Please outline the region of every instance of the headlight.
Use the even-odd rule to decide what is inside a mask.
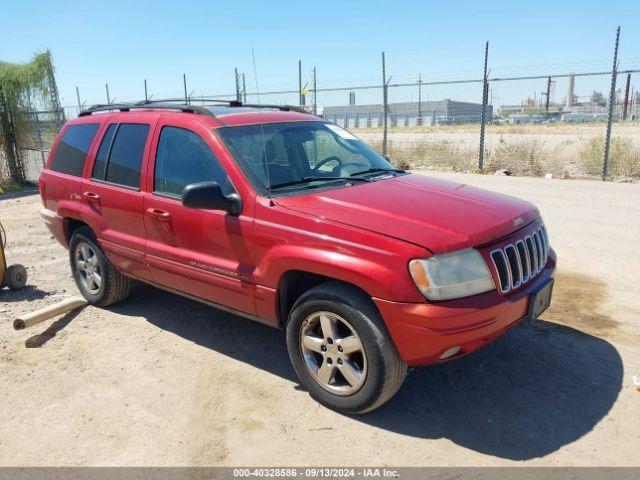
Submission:
[[[495,289],[495,285],[490,272],[483,258],[477,250],[470,248],[447,254],[437,255],[427,259],[415,259],[410,261],[409,266],[410,273],[417,287],[426,298],[433,300],[443,300],[464,297]]]

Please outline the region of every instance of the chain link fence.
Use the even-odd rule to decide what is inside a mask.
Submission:
[[[186,102],[207,105],[203,98],[237,99],[249,103],[289,104],[300,106],[350,130],[403,168],[448,170],[535,176],[550,175],[556,178],[600,178],[621,181],[640,181],[640,66],[637,62],[620,65],[616,52],[613,69],[599,68],[585,71],[581,64],[558,65],[553,72],[530,71],[535,67],[504,68],[492,73],[488,45],[476,63],[485,70],[450,75],[396,74],[386,64],[382,54],[379,77],[355,79],[351,82],[322,82],[315,68],[303,70],[302,62],[298,62],[298,76],[286,85],[263,85],[264,90],[259,93],[252,87],[247,75],[237,70],[229,76],[235,80],[235,92],[222,94],[189,92],[186,74],[180,87],[168,92],[148,92],[146,80],[138,98],[118,98],[116,102],[137,101],[143,98],[184,98]],[[114,102],[106,84],[105,99],[92,102],[82,101],[77,88],[77,104],[63,107],[66,118],[74,118],[87,104]],[[43,142],[50,141],[51,135],[45,135]]]

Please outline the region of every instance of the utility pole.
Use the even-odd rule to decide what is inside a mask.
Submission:
[[[488,98],[488,76],[487,72],[488,62],[488,54],[489,42],[487,41],[485,45],[484,63],[483,86],[482,108],[481,115],[480,135],[478,168],[482,173],[484,162],[484,146],[485,136],[486,114]]]
[[[382,152],[383,156],[387,157],[388,124],[387,118],[388,114],[388,104],[387,85],[386,72],[385,57],[385,53],[383,50],[382,55],[382,76],[383,98],[383,139]]]
[[[187,91],[186,74],[183,74],[184,95],[186,104],[189,104],[188,94]]]
[[[298,70],[299,90],[299,104],[301,107],[304,103],[303,101],[302,80],[302,65],[301,60],[299,60],[298,65]]]
[[[247,101],[247,95],[246,86],[245,75],[246,74],[242,73],[242,87],[243,99],[243,103],[246,103]]]
[[[148,80],[144,79],[144,88],[145,102],[148,101],[148,96],[147,81]]]
[[[605,139],[602,177],[603,181],[606,181],[608,173],[608,168],[612,123],[614,110],[615,92],[617,73],[617,61],[620,32],[620,26],[618,26],[616,36],[612,69],[611,82],[608,110],[608,119]]]
[[[421,94],[422,84],[421,75],[419,75],[418,84],[418,105],[417,114],[416,125],[421,127],[422,123],[422,99]]]
[[[78,109],[78,113],[80,113],[82,111],[82,107],[80,98],[79,89],[77,85],[75,88],[76,89],[76,93]]]
[[[239,76],[237,66],[234,70],[235,74],[235,80],[236,96],[236,100],[240,102],[242,100],[241,97],[240,89]]]
[[[110,96],[108,83],[105,83],[106,93],[107,100],[107,104],[111,104],[111,101]]]
[[[550,97],[551,89],[552,78],[549,76],[547,80],[546,98],[545,101],[545,115],[548,116],[549,114]]]
[[[627,118],[628,107],[629,101],[630,83],[631,77],[631,73],[628,73],[627,76],[624,101],[623,107],[623,111],[622,120],[626,120]]]
[[[317,116],[317,81],[316,68],[314,65],[313,70],[313,114]]]

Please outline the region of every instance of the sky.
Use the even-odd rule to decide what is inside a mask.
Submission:
[[[310,81],[312,67],[317,66],[318,88],[381,83],[381,51],[386,52],[387,72],[394,82],[447,79],[482,78],[484,42],[490,41],[489,66],[492,76],[562,73],[611,69],[615,28],[621,25],[620,68],[640,68],[640,3],[636,0],[566,2],[541,0],[534,2],[498,1],[341,1],[325,0],[316,2],[239,0],[235,1],[68,1],[0,0],[0,61],[28,62],[35,52],[51,50],[63,105],[76,105],[76,85],[83,101],[89,104],[106,102],[105,83],[108,83],[112,101],[144,99],[144,78],[153,97],[183,96],[182,74],[186,74],[189,94],[209,96],[235,92],[234,67],[245,73],[248,93],[298,88],[298,59],[302,59],[303,83]],[[497,85],[491,92],[496,101],[515,102],[519,97],[536,96],[544,89],[543,82]],[[482,99],[479,86],[427,87],[423,98]],[[345,104],[349,98],[346,92],[319,94],[318,104]],[[608,91],[607,77],[590,79],[577,94],[586,95],[593,89]],[[390,100],[416,100],[414,88],[390,91]],[[357,91],[357,103],[379,102],[380,91]],[[262,102],[297,102],[296,95],[262,96]],[[558,84],[558,100],[564,88]]]

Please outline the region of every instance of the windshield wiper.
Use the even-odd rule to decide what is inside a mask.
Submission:
[[[371,180],[364,178],[357,178],[338,176],[308,176],[296,180],[275,184],[270,187],[271,190],[276,189],[302,184],[314,181],[328,180],[330,181],[337,180],[358,181],[370,182]]]
[[[387,172],[402,173],[406,173],[406,171],[402,169],[384,168],[378,167],[374,167],[369,169],[357,172],[350,174],[351,177],[358,175],[376,172]]]

